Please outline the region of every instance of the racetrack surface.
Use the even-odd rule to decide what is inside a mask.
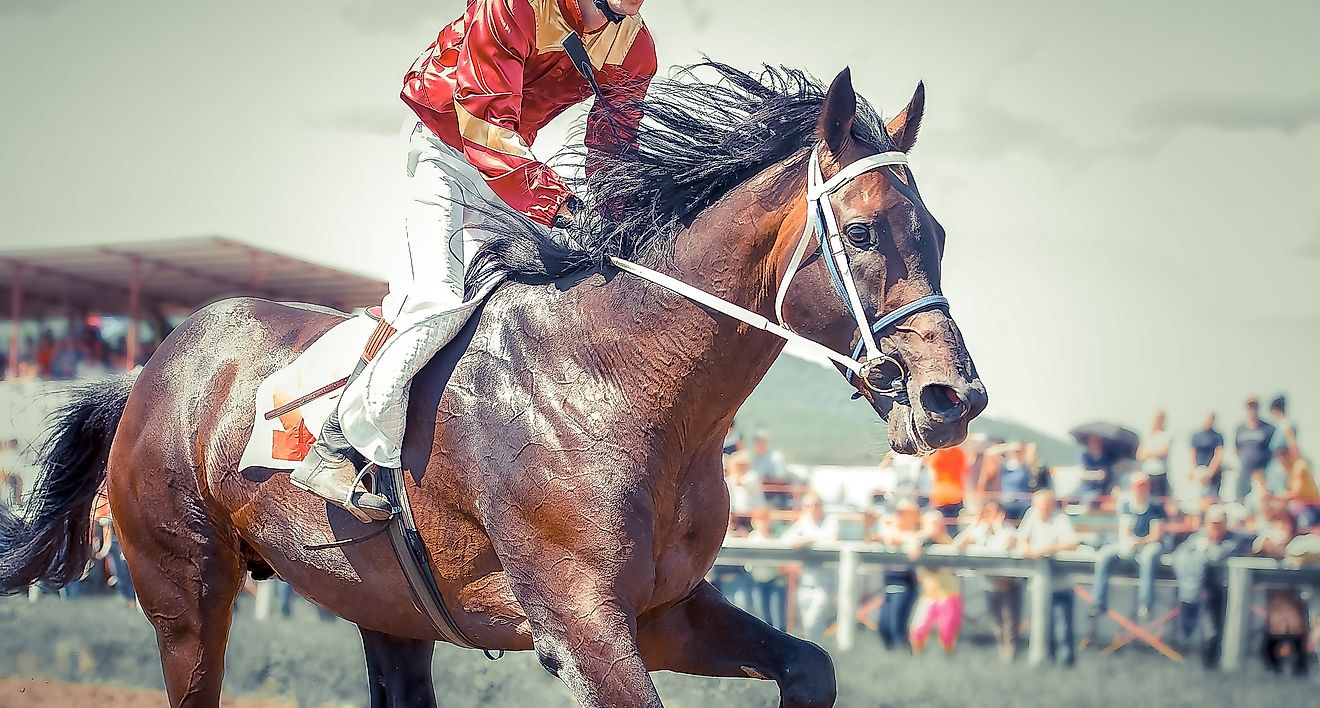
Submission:
[[[870,633],[863,632],[856,651],[835,657],[840,685],[839,706],[923,708],[1029,707],[1106,708],[1116,705],[1184,707],[1313,705],[1318,678],[1272,677],[1253,662],[1249,670],[1236,676],[1207,671],[1193,663],[1178,666],[1151,652],[1133,649],[1109,657],[1085,651],[1076,669],[1000,664],[989,648],[967,641],[952,658],[884,651]],[[162,694],[138,689],[162,687],[154,635],[141,613],[109,598],[95,597],[66,602],[47,595],[34,605],[21,598],[0,598],[0,677],[0,706],[96,706],[100,708],[132,708],[161,705]],[[350,624],[320,619],[312,607],[299,602],[293,618],[259,623],[252,618],[251,598],[243,598],[227,656],[226,689],[234,708],[270,708],[289,705],[358,706],[366,704],[365,673],[358,634]],[[538,708],[569,708],[574,702],[559,682],[546,674],[530,653],[513,654],[493,663],[478,653],[441,646],[436,650],[435,683],[443,706],[526,706],[533,700]],[[775,685],[746,679],[711,679],[660,673],[655,678],[668,708],[777,706]]]

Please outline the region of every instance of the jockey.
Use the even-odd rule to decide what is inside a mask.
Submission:
[[[390,518],[389,502],[359,482],[372,467],[399,468],[410,378],[456,333],[477,303],[463,303],[463,272],[482,242],[482,224],[494,210],[515,210],[559,238],[572,224],[579,203],[561,177],[533,156],[530,146],[539,130],[566,109],[596,94],[587,122],[588,170],[592,152],[625,148],[635,139],[640,115],[627,107],[643,96],[657,68],[654,42],[638,14],[643,0],[469,0],[463,16],[448,24],[405,75],[401,97],[417,116],[406,130],[410,133],[407,171],[410,187],[397,271],[391,274],[379,324],[367,343],[356,371],[306,459],[291,473],[291,483],[347,509],[363,522]],[[354,448],[371,463],[360,473],[356,466]],[[575,63],[569,51],[590,62],[590,70]]]

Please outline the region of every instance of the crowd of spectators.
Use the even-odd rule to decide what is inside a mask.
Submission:
[[[19,345],[19,354],[15,370],[9,372],[10,358],[7,350],[9,339],[0,342],[0,379],[15,380],[78,380],[98,378],[114,371],[129,368],[124,337],[121,332],[116,336],[105,336],[105,320],[98,316],[90,315],[80,320],[75,320],[62,328],[62,334],[57,336],[54,329],[46,327],[21,339]],[[134,364],[144,363],[154,349],[153,344],[144,341],[139,347]]]
[[[1120,454],[1103,436],[1080,437],[1081,451],[1070,475],[1042,463],[1036,444],[972,437],[961,446],[919,457],[887,454],[881,463],[870,508],[823,501],[807,481],[797,485],[764,431],[756,434],[750,447],[735,429],[726,437],[726,478],[730,491],[730,537],[777,538],[798,548],[840,539],[868,541],[902,553],[908,561],[884,566],[869,607],[882,644],[889,649],[922,652],[934,636],[945,653],[954,653],[964,613],[964,594],[984,585],[985,605],[1000,657],[1009,662],[1016,658],[1023,625],[1024,578],[956,572],[945,564],[928,568],[919,559],[933,545],[1034,559],[1082,549],[1071,557],[1094,561],[1090,579],[1057,572],[1049,590],[1048,658],[1067,667],[1075,663],[1078,648],[1091,645],[1110,619],[1126,628],[1133,623],[1113,607],[1110,589],[1116,569],[1126,565],[1136,577],[1134,625],[1169,627],[1170,640],[1184,651],[1196,652],[1208,667],[1218,665],[1226,612],[1224,561],[1234,556],[1310,558],[1320,553],[1320,496],[1312,466],[1299,445],[1297,428],[1288,417],[1285,397],[1271,400],[1267,421],[1256,398],[1250,398],[1229,444],[1211,413],[1186,442],[1190,465],[1171,465],[1176,444],[1160,411],[1136,447]],[[778,567],[717,565],[710,577],[731,600],[776,627],[820,641],[835,621],[836,570],[805,563]],[[1268,587],[1261,655],[1269,668],[1306,670],[1320,630],[1309,618],[1307,598],[1298,587]],[[1171,599],[1157,593],[1157,579],[1173,576]],[[1090,624],[1079,633],[1073,626],[1081,605]],[[1167,602],[1165,623],[1153,618],[1161,598]]]

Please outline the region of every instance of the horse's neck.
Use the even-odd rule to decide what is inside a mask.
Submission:
[[[647,338],[660,354],[651,375],[667,381],[672,397],[667,407],[686,429],[700,435],[722,435],[730,419],[764,376],[783,347],[783,340],[676,296],[653,289],[643,301],[645,310],[631,320],[642,324]],[[784,178],[790,167],[778,167],[767,170],[731,192],[696,219],[691,227],[679,235],[671,265],[665,268],[674,277],[773,320],[773,303],[779,277],[780,233],[795,227],[784,219],[802,195],[806,183]]]

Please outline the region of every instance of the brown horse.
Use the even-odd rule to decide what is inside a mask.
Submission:
[[[535,650],[545,668],[564,682],[582,706],[660,706],[650,670],[776,680],[785,707],[830,706],[836,698],[830,657],[814,644],[783,634],[730,604],[704,578],[722,544],[729,510],[720,461],[722,435],[782,348],[782,341],[610,267],[593,267],[556,280],[552,262],[590,262],[608,254],[631,257],[758,313],[772,316],[774,294],[803,230],[809,152],[818,145],[826,176],[862,156],[912,148],[925,105],[922,89],[887,127],[855,93],[846,70],[826,90],[797,71],[769,68],[758,78],[716,64],[717,84],[682,77],[658,84],[644,106],[649,121],[634,151],[611,159],[591,183],[611,187],[599,210],[629,215],[583,226],[584,253],[551,253],[552,245],[513,233],[494,239],[483,253],[483,268],[502,268],[510,275],[460,337],[417,377],[412,390],[404,455],[412,506],[441,593],[463,634],[485,649]],[[368,532],[346,513],[292,487],[282,472],[237,467],[252,426],[257,385],[345,317],[342,313],[244,298],[207,306],[176,329],[137,377],[81,390],[63,415],[44,459],[46,474],[25,518],[0,518],[0,589],[13,591],[39,579],[60,583],[82,570],[89,504],[103,477],[142,607],[156,629],[171,705],[217,705],[232,609],[246,575],[274,572],[311,600],[361,627],[374,706],[436,705],[429,670],[437,633],[407,598],[405,580],[383,536],[341,548],[308,551],[306,545]],[[864,307],[872,319],[939,290],[944,233],[925,207],[905,166],[867,171],[834,194],[834,203]],[[925,310],[880,333],[883,350],[903,364],[902,390],[884,398],[854,379],[860,393],[888,422],[889,444],[911,453],[959,443],[987,400],[956,326],[944,310]],[[797,332],[844,352],[860,337],[817,251],[801,264],[785,303],[786,320]]]

